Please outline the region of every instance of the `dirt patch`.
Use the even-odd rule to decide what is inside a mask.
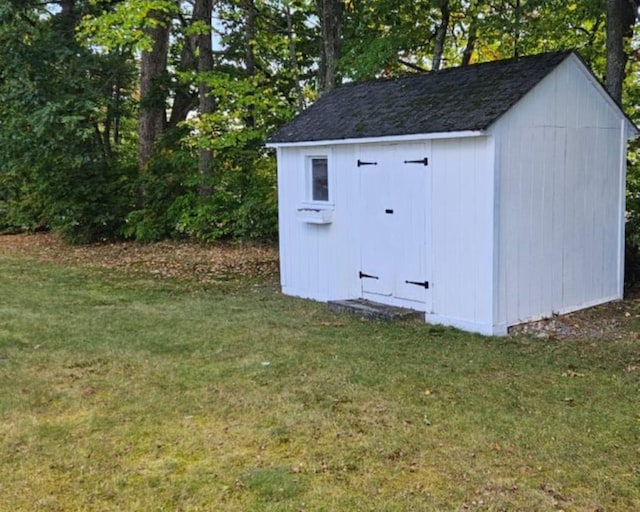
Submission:
[[[29,257],[43,261],[82,266],[113,269],[129,274],[144,274],[162,278],[174,278],[204,283],[209,283],[240,277],[265,277],[276,275],[278,271],[278,253],[275,246],[260,244],[222,243],[206,245],[193,242],[177,241],[167,241],[149,244],[140,244],[132,242],[122,242],[92,245],[72,246],[63,243],[56,235],[48,233],[0,236],[0,254]]]
[[[590,339],[603,338],[640,340],[640,298],[632,298],[621,301],[616,301],[572,313],[512,327],[509,331],[510,335],[527,335],[542,339],[564,339],[573,338]]]

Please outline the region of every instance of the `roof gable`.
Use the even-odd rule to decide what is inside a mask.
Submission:
[[[333,90],[281,128],[269,139],[269,143],[285,143],[377,137],[484,130],[508,110],[572,53],[563,51],[446,69],[434,72],[414,74],[401,78],[348,84]]]

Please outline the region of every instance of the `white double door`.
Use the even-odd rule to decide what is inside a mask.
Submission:
[[[363,297],[383,303],[412,307],[419,310],[430,311],[431,307],[430,264],[429,243],[430,237],[430,165],[430,142],[411,144],[393,144],[369,147],[361,146],[358,166],[361,193],[360,206],[361,266],[360,275]]]

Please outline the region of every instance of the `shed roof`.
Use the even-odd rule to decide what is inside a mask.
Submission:
[[[410,75],[400,78],[352,83],[336,88],[282,127],[268,139],[270,143],[283,143],[452,132],[486,129],[563,61],[572,51],[562,51],[497,61]]]

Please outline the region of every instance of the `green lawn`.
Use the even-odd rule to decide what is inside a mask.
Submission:
[[[205,288],[192,283],[146,279],[0,256],[0,511],[429,511],[433,510],[616,511],[640,510],[640,342],[635,335],[600,339],[555,341],[526,338],[486,338],[419,323],[388,324],[332,315],[323,305],[281,296],[275,283],[245,279]]]

